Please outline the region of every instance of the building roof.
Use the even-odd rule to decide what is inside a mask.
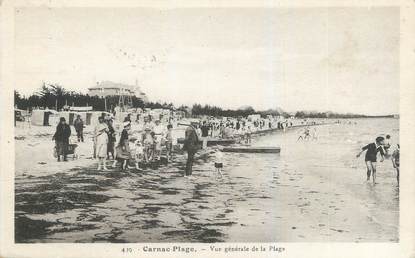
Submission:
[[[120,83],[116,83],[109,81],[103,81],[99,83],[98,82],[96,86],[88,88],[89,90],[98,89],[103,89],[101,88],[108,89],[125,89],[134,91],[137,86],[134,86]]]

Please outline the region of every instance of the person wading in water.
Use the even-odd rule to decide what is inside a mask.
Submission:
[[[361,151],[358,153],[356,157],[360,157],[361,154],[365,151],[366,151],[365,159],[365,163],[367,167],[367,181],[371,180],[370,179],[371,174],[372,174],[373,184],[376,184],[376,171],[377,153],[380,152],[381,154],[381,162],[383,162],[384,158],[384,154],[385,154],[383,150],[384,141],[384,137],[377,137],[374,143],[371,143],[363,147]]]

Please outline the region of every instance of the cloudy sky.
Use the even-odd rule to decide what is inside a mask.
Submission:
[[[191,9],[109,8],[22,8],[16,10],[15,30],[16,62],[16,89],[24,94],[30,94],[40,87],[43,81],[61,84],[66,88],[85,92],[98,81],[108,80],[130,84],[138,83],[151,99],[171,102],[178,104],[207,103],[229,108],[250,105],[258,109],[280,107],[288,111],[309,110],[379,114],[397,113],[399,108],[399,10],[395,8],[275,8],[271,9],[257,8]]]

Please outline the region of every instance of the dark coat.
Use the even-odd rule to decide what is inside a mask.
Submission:
[[[185,133],[185,137],[183,149],[188,152],[196,153],[199,148],[200,148],[199,139],[197,135],[196,131],[192,126],[188,126],[186,129]]]
[[[54,140],[60,142],[69,142],[69,138],[71,134],[71,130],[69,125],[67,124],[62,125],[64,124],[59,123],[56,128],[56,131],[53,137]]]
[[[78,119],[78,118],[74,120],[74,126],[76,131],[82,131],[84,127],[84,124],[82,119]]]

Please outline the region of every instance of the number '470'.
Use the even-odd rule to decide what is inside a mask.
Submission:
[[[122,248],[121,252],[122,251],[124,253],[132,253],[132,248]]]

